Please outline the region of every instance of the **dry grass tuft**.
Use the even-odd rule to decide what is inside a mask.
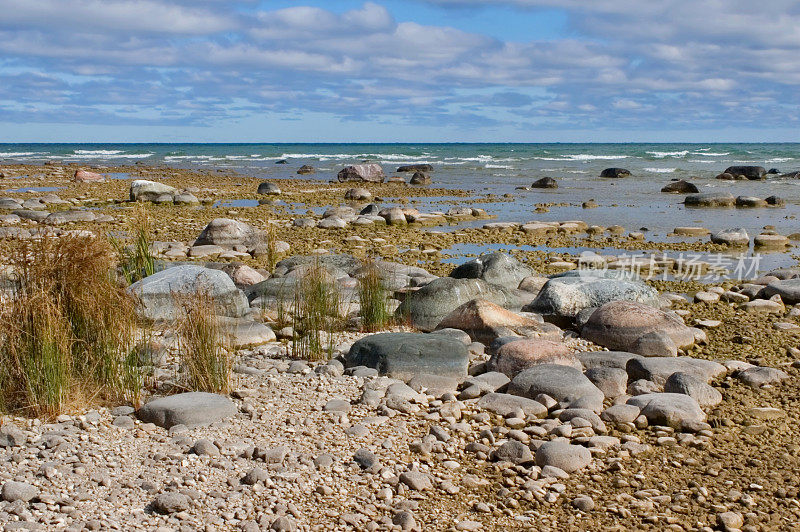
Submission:
[[[330,359],[335,346],[336,336],[343,328],[340,295],[335,283],[329,276],[326,270],[316,261],[309,268],[298,282],[294,294],[292,327],[294,332],[292,353],[293,357],[311,360]]]
[[[114,252],[108,241],[98,237],[82,236],[47,237],[35,241],[25,240],[12,242],[8,263],[17,278],[3,306],[0,324],[0,406],[4,411],[49,416],[60,412],[77,397],[86,397],[90,402],[124,400],[137,403],[142,382],[133,352],[138,332],[134,302],[116,278]]]
[[[179,304],[183,310],[183,314],[177,325],[177,332],[179,340],[179,355],[187,381],[186,385],[190,390],[218,393],[228,393],[230,388],[232,361],[231,353],[225,341],[225,337],[218,319],[214,312],[214,299],[207,290],[199,289],[195,294],[175,295]]]
[[[374,332],[384,329],[393,324],[393,317],[388,305],[388,292],[375,262],[370,261],[365,264],[364,270],[359,279],[358,292],[363,329],[368,332]]]

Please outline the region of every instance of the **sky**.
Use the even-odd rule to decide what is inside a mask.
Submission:
[[[800,8],[798,0],[661,0],[657,1],[607,0],[327,0],[0,0],[0,142],[793,142],[800,141]]]

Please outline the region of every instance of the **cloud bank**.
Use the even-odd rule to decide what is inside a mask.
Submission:
[[[167,125],[175,127],[234,129],[237,122],[255,116],[292,120],[313,116],[331,117],[332,123],[436,127],[451,141],[464,129],[518,132],[522,141],[528,131],[630,131],[634,141],[638,130],[704,130],[796,128],[800,123],[800,3],[784,0],[756,4],[737,0],[666,0],[658,3],[605,0],[509,0],[498,2],[531,22],[531,35],[525,39],[504,39],[460,27],[458,21],[487,9],[485,2],[465,0],[428,0],[427,7],[460,14],[452,20],[421,20],[412,1],[396,6],[373,1],[344,12],[308,5],[269,10],[251,1],[168,2],[163,0],[0,0],[0,122],[20,124],[45,123],[95,125]],[[537,39],[536,19],[543,10],[563,10],[569,24],[563,36]]]

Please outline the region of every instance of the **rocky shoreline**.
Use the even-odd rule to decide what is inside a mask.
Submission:
[[[0,255],[12,240],[94,233],[129,238],[133,216],[142,208],[154,225],[152,249],[160,270],[128,288],[141,303],[142,317],[160,322],[146,367],[150,379],[143,407],[98,404],[48,420],[6,416],[0,428],[0,522],[9,530],[582,530],[589,529],[760,530],[791,529],[799,521],[800,397],[800,268],[761,272],[746,279],[682,277],[687,264],[666,252],[723,252],[752,242],[747,232],[675,228],[675,239],[654,241],[638,228],[592,226],[580,220],[496,222],[486,205],[514,199],[431,187],[430,168],[404,168],[388,179],[377,165],[355,165],[330,182],[302,179],[260,180],[230,173],[137,166],[94,168],[50,164],[2,166],[3,183],[15,186],[0,202]],[[212,290],[226,334],[235,350],[233,390],[230,395],[179,393],[174,295],[201,285]],[[315,362],[292,358],[292,333],[284,319],[286,299],[313,265],[336,289],[345,329],[327,335],[332,358]],[[357,289],[368,265],[378,271],[397,323],[374,333],[365,333]],[[786,253],[795,237],[767,228],[753,239],[758,248]],[[724,201],[742,207],[780,208],[778,201],[748,202],[725,196]],[[699,273],[715,272],[712,259],[693,261]],[[634,250],[659,252],[647,261],[624,255]],[[686,199],[687,203],[717,204],[720,198]]]

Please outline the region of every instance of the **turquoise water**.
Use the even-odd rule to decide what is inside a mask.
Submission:
[[[477,195],[513,193],[514,200],[477,205],[498,216],[498,221],[559,221],[577,219],[600,225],[621,224],[630,230],[649,229],[649,237],[663,237],[676,226],[703,225],[713,230],[742,226],[755,236],[766,225],[775,225],[782,234],[800,232],[800,180],[771,176],[765,181],[726,182],[713,178],[730,165],[758,165],[784,172],[800,170],[800,143],[768,144],[60,144],[0,144],[0,167],[5,162],[41,163],[53,160],[99,166],[133,164],[162,165],[187,168],[229,169],[254,178],[297,178],[296,169],[307,163],[318,171],[302,178],[315,182],[332,180],[343,166],[364,161],[381,163],[389,175],[401,164],[432,163],[434,186],[472,189]],[[684,209],[681,196],[660,193],[660,189],[672,179],[690,179],[704,192],[723,191],[738,195],[765,197],[775,194],[787,200],[787,208],[727,209]],[[556,178],[559,189],[517,191],[545,175]],[[623,167],[633,172],[631,177],[622,179],[601,179],[598,174],[606,167]],[[544,213],[533,212],[539,203],[564,203]],[[594,198],[600,208],[584,210],[581,203]]]

